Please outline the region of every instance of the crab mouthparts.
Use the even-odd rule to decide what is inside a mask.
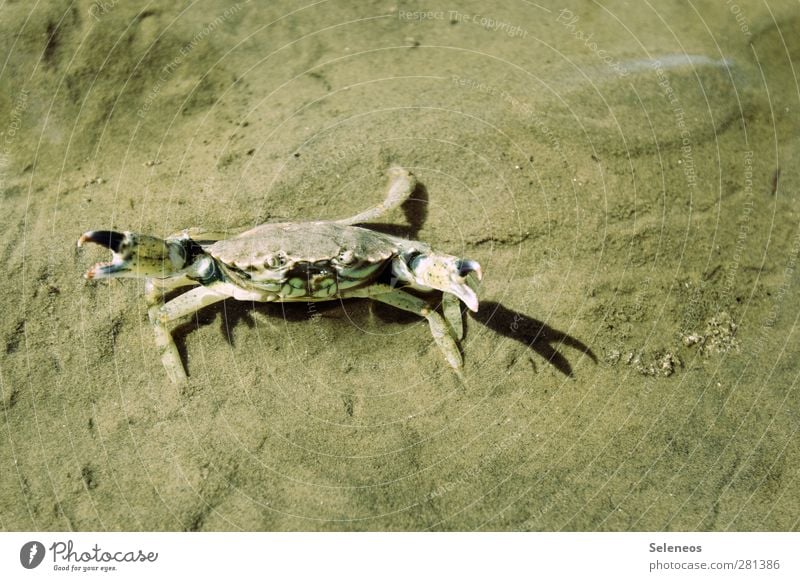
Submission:
[[[125,261],[119,252],[126,238],[124,234],[112,231],[90,231],[85,233],[78,239],[77,246],[80,247],[89,242],[105,247],[112,251],[112,260],[108,262],[99,262],[89,269],[83,276],[88,279],[103,278],[112,276],[121,272],[128,271]]]

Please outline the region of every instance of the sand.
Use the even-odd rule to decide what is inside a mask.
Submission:
[[[324,2],[309,6],[287,2],[127,2],[56,1],[0,4],[0,244],[2,319],[0,323],[0,530],[797,530],[800,526],[798,373],[799,123],[800,20],[794,2],[740,3],[549,3]],[[139,280],[85,281],[82,273],[109,254],[98,247],[76,251],[76,238],[90,228],[128,230],[162,236],[193,226],[224,230],[271,221],[348,217],[380,201],[392,163],[410,168],[422,184],[412,205],[387,217],[396,230],[482,264],[479,313],[466,316],[464,383],[449,370],[422,319],[362,300],[328,304],[262,305],[229,300],[186,319],[174,333],[191,378],[184,387],[170,383],[158,358]]]

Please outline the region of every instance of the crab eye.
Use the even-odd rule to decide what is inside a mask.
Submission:
[[[264,266],[269,269],[275,269],[280,268],[286,265],[287,261],[286,256],[281,252],[279,252],[268,256],[267,257],[264,262]]]
[[[338,264],[343,265],[348,265],[354,263],[355,253],[351,250],[341,250],[336,259]]]
[[[406,263],[412,271],[417,267],[418,260],[425,257],[421,252],[417,251],[410,251],[405,257]]]

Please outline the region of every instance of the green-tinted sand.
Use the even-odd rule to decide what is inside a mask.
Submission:
[[[569,4],[497,3],[325,2],[309,8],[291,2],[200,2],[184,11],[177,3],[75,2],[3,3],[0,17],[0,305],[0,530],[794,530],[800,528],[800,410],[798,318],[800,269],[800,89],[800,20],[795,2],[746,3],[704,2]],[[483,264],[480,313],[467,319],[464,386],[450,373],[422,320],[366,301],[284,307],[225,302],[185,322],[175,333],[191,377],[183,390],[169,383],[156,352],[139,281],[89,284],[81,274],[108,254],[97,247],[76,254],[75,241],[85,230],[114,228],[163,235],[192,226],[223,229],[276,220],[347,217],[381,201],[387,168],[394,162],[413,169],[423,186],[409,214],[420,240]],[[407,225],[407,216],[396,210],[390,221]]]

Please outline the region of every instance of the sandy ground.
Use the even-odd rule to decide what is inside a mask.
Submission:
[[[794,530],[800,528],[798,337],[800,26],[796,2],[591,3],[469,2],[136,2],[0,2],[0,244],[2,319],[0,326],[0,529],[17,530]],[[87,229],[131,230],[163,236],[190,226],[224,229],[275,220],[347,217],[380,201],[392,162],[411,168],[422,184],[412,205],[387,217],[398,230],[484,265],[480,312],[467,318],[464,384],[449,371],[423,320],[363,301],[280,307],[226,301],[187,320],[174,332],[191,379],[183,389],[169,383],[156,351],[139,280],[88,283],[81,276],[93,262],[108,258],[100,247],[76,252],[75,241]]]

